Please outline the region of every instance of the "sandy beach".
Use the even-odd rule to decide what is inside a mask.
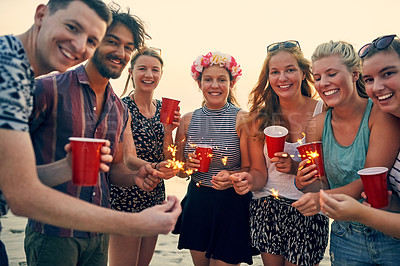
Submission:
[[[1,236],[2,241],[5,243],[9,258],[10,266],[27,265],[23,248],[24,231],[26,223],[26,218],[17,217],[10,213],[1,218],[3,229]],[[166,235],[160,235],[152,261],[150,265],[155,266],[189,265],[193,265],[190,255],[189,250],[178,250],[177,248],[178,236],[170,234]],[[175,177],[166,181],[166,192],[170,195],[175,195],[179,198],[182,199],[186,192],[187,182],[185,179]],[[324,258],[320,265],[325,266],[330,265],[329,259],[328,248],[327,249]],[[263,264],[260,256],[253,256],[253,265],[258,266]]]

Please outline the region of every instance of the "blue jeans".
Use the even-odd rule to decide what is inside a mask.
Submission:
[[[331,226],[330,254],[332,266],[346,265],[350,266],[381,265],[400,265],[400,260],[399,254],[400,252],[400,240],[389,236],[364,225],[352,222],[334,221]]]

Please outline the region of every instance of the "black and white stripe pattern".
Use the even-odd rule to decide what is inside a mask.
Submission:
[[[389,173],[388,178],[389,178],[389,182],[393,191],[397,193],[400,197],[400,151],[393,166]]]
[[[239,138],[236,129],[236,119],[239,108],[229,103],[228,103],[222,108],[217,110],[213,110],[203,107],[194,111],[187,133],[187,140],[185,148],[185,158],[187,158],[189,153],[193,153],[195,150],[195,145],[206,144],[213,147],[213,155],[209,171],[206,173],[195,172],[192,177],[195,182],[201,182],[200,185],[212,186],[210,181],[213,175],[217,174],[222,170],[239,170],[241,166],[241,160]],[[222,158],[227,157],[226,165],[223,165]]]

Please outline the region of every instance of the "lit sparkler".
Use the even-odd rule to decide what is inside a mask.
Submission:
[[[279,199],[279,190],[276,190],[273,188],[271,189],[270,190],[272,194],[272,196],[273,196],[277,199]]]
[[[224,166],[225,165],[227,164],[228,157],[227,156],[223,156],[225,157],[221,158],[221,160]]]
[[[170,153],[171,151],[172,156],[175,157],[176,155],[177,150],[177,146],[172,144],[170,146],[169,145],[167,149]]]

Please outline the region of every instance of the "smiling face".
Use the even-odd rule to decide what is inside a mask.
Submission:
[[[288,52],[282,51],[272,57],[268,65],[269,67],[269,81],[272,88],[279,98],[288,98],[301,95],[301,85],[302,81],[305,77],[304,73],[301,70],[296,59],[292,54]]]
[[[315,87],[320,96],[328,106],[335,107],[346,104],[354,99],[358,96],[355,83],[358,78],[358,72],[351,73],[341,61],[340,55],[330,55],[317,60],[313,64],[313,74],[315,82]]]
[[[116,24],[113,29],[108,31],[91,59],[101,75],[106,78],[111,78],[115,79],[118,78],[129,61],[132,53],[134,49],[134,42],[132,33],[125,25],[121,24]]]
[[[75,65],[84,61],[91,57],[104,35],[107,27],[106,22],[99,17],[96,12],[81,1],[73,1],[64,9],[60,9],[52,14],[46,6],[40,5],[37,10],[35,16],[35,24],[39,30],[37,36],[37,43],[36,45],[34,69],[36,75],[50,72],[56,70],[62,72]]]
[[[367,94],[379,107],[384,112],[390,113],[400,118],[400,58],[396,52],[392,51],[388,51],[386,52],[380,52],[364,60],[363,65],[364,78]]]
[[[142,55],[137,58],[133,70],[129,69],[129,72],[133,79],[135,87],[135,91],[152,92],[155,90],[158,85],[162,75],[162,66],[160,61],[156,57],[146,55]]]
[[[213,65],[208,67],[203,70],[201,79],[198,83],[199,87],[202,91],[205,102],[206,107],[212,109],[219,109],[223,107],[227,102],[228,97],[230,88],[233,86],[233,81],[230,81],[229,73],[228,70],[218,65]]]

